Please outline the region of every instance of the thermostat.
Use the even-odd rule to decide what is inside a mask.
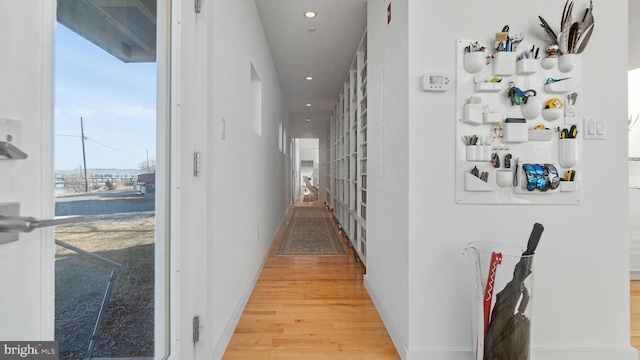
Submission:
[[[451,76],[443,73],[428,73],[423,75],[422,82],[422,86],[424,91],[448,91],[451,87]]]

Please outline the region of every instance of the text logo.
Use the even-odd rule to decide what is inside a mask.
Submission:
[[[58,341],[8,341],[6,342],[0,341],[0,360],[11,359],[26,359],[49,360],[58,360]]]

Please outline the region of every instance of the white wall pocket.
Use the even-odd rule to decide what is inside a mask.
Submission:
[[[572,78],[568,78],[557,81],[550,82],[544,85],[544,89],[547,93],[558,94],[562,94],[574,91],[577,85],[576,79]]]
[[[516,52],[496,52],[492,57],[493,67],[493,75],[498,76],[510,76],[515,74],[516,68]]]
[[[552,121],[558,120],[563,114],[563,110],[560,108],[546,108],[541,110],[542,113],[542,117],[546,120],[551,122]]]
[[[567,138],[563,139],[559,139],[558,142],[559,149],[558,150],[558,163],[564,168],[570,168],[575,166],[578,162],[578,140],[575,138]]]
[[[528,130],[527,123],[526,119],[522,118],[507,118],[504,123],[502,140],[509,143],[514,142],[524,142],[528,141]]]
[[[568,54],[560,55],[558,58],[558,68],[563,72],[569,72],[575,68],[577,55],[572,53],[566,53]]]
[[[482,82],[477,82],[475,85],[475,90],[478,92],[499,92],[505,90],[506,86],[505,83],[500,82],[496,82],[484,81]]]
[[[540,100],[535,96],[530,96],[525,103],[521,105],[522,113],[524,117],[528,120],[533,120],[539,117],[543,110],[543,106]]]
[[[509,169],[505,169],[503,170],[497,170],[496,173],[496,181],[499,186],[504,188],[513,186],[513,178],[514,174],[513,170]]]
[[[521,59],[517,61],[517,73],[523,75],[527,75],[536,73],[538,70],[538,65],[540,61],[540,59]]]
[[[464,58],[464,66],[465,70],[469,73],[474,74],[478,73],[483,70],[484,67],[486,67],[486,55],[484,51],[476,51],[474,52],[465,53]]]
[[[528,132],[528,137],[529,141],[551,141],[553,138],[557,133],[555,130],[547,129],[529,129]]]
[[[483,123],[486,124],[497,124],[501,123],[503,119],[502,117],[502,113],[499,112],[494,109],[489,109],[489,107],[484,105],[483,110]]]
[[[578,132],[582,132],[582,116],[581,97],[572,93],[581,94],[582,69],[580,55],[564,58],[559,65],[560,56],[542,58],[521,56],[517,51],[495,51],[491,33],[487,33],[487,41],[459,39],[456,44],[456,142],[456,170],[455,174],[456,202],[463,204],[579,204],[581,196],[579,183],[582,175],[582,136],[564,138],[558,130],[569,129],[574,123]],[[523,167],[525,163],[538,165],[548,173],[536,176],[536,186],[532,189]],[[518,49],[544,48],[546,44],[523,40]],[[527,94],[514,102],[513,94],[509,94],[510,84]],[[469,52],[469,44],[485,50]],[[505,166],[505,158],[513,159],[509,167]],[[480,139],[477,143],[468,143],[465,139]],[[549,168],[558,174],[549,174]],[[487,56],[492,64],[487,65]],[[564,181],[566,177],[574,181]]]
[[[464,185],[465,191],[472,192],[492,192],[496,190],[493,186],[490,185],[479,178],[468,172],[467,171],[464,175],[465,184]]]
[[[468,103],[464,105],[464,122],[475,125],[479,125],[483,123],[483,118],[482,99],[478,97],[470,97]]]

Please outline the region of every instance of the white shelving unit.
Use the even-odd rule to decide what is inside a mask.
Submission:
[[[327,204],[334,212],[334,216],[362,262],[366,265],[367,162],[367,37],[365,32],[344,82],[342,90],[337,99],[333,116],[331,117],[330,140],[331,147],[328,151],[327,174]]]
[[[361,259],[366,259],[366,229],[367,207],[367,107],[367,34],[365,33],[356,56],[357,66],[357,82],[358,86],[357,101],[358,105],[357,110],[357,127],[359,127],[357,136],[358,142],[358,166],[359,170],[357,186],[357,191],[359,195],[359,201],[357,209],[357,216],[359,229],[359,233],[357,251]]]

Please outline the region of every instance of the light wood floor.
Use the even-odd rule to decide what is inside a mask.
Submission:
[[[363,285],[364,266],[355,260],[352,249],[344,241],[343,245],[347,252],[347,256],[311,257],[276,256],[284,229],[280,229],[263,270],[231,340],[223,359],[270,359],[274,358],[291,359],[400,359],[386,330]],[[306,202],[297,204],[301,206],[318,205]]]
[[[268,259],[227,349],[223,359],[272,359],[276,358],[291,359],[400,359],[363,285],[362,278],[364,267],[355,260],[352,249],[347,246],[343,236],[344,248],[348,250],[348,256],[330,257],[285,257],[276,255],[285,228],[281,228],[277,236]],[[640,281],[631,281],[631,346],[640,349]],[[303,202],[295,206],[315,206],[319,203]]]
[[[631,302],[631,345],[636,348],[640,350],[640,281],[631,281],[631,286],[630,284],[631,292],[630,290]]]

